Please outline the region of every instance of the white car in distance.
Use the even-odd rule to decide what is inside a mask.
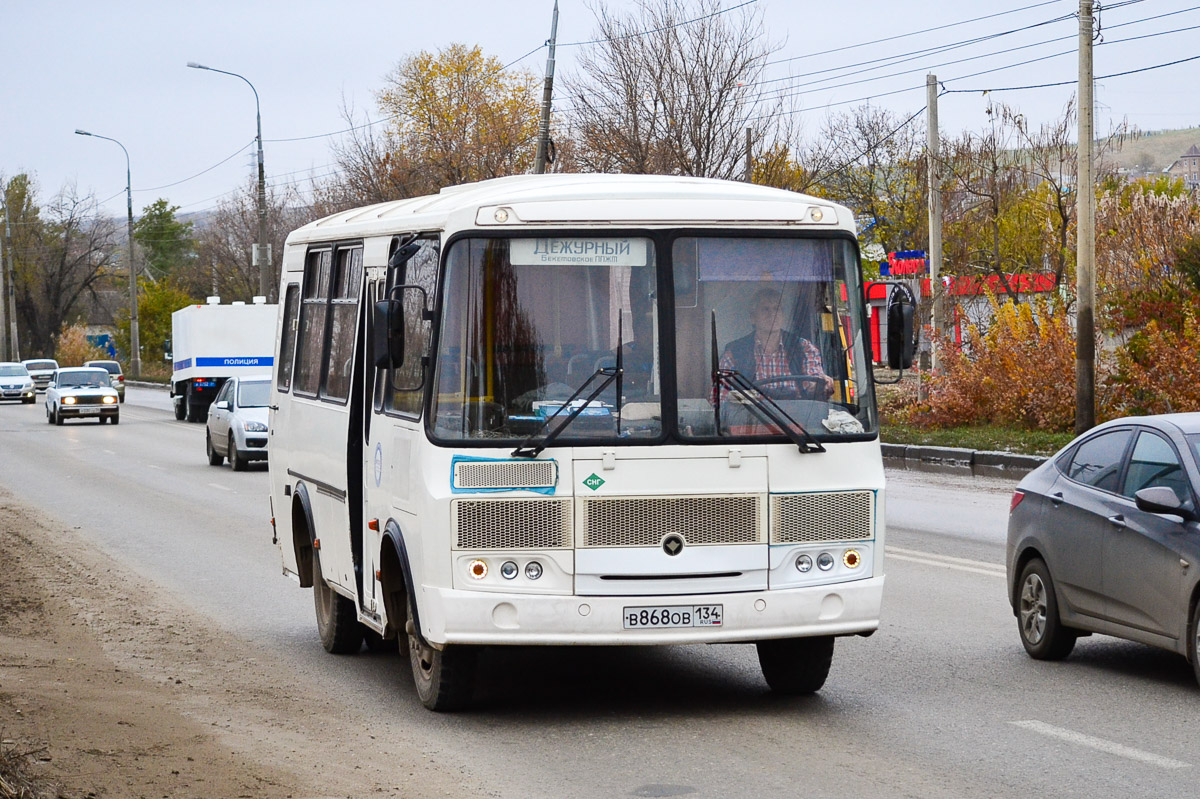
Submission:
[[[116,390],[112,388],[108,372],[100,368],[60,368],[55,371],[46,390],[45,403],[47,422],[61,426],[66,418],[97,418],[101,425],[107,420],[113,424],[119,424],[119,398]]]
[[[271,380],[269,376],[235,377],[228,379],[219,391],[209,409],[206,428],[206,452],[209,464],[215,466],[220,465],[226,457],[234,471],[243,471],[250,461],[267,459],[268,436],[268,406],[270,402]]]
[[[0,362],[0,400],[19,400],[25,404],[31,404],[35,402],[35,388],[28,371],[23,364],[14,362]]]

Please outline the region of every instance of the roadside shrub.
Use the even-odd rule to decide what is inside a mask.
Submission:
[[[942,369],[930,379],[927,405],[916,409],[911,417],[915,423],[933,427],[972,425],[1002,425],[1033,430],[1070,431],[1074,421],[1075,331],[1062,305],[1040,298],[1029,304],[1000,303],[992,296],[993,320],[985,334],[973,325],[967,329],[962,347],[942,339]]]
[[[1112,381],[1111,405],[1104,410],[1108,416],[1138,415],[1200,410],[1200,324],[1198,302],[1194,301],[1183,310],[1181,321],[1176,325],[1169,320],[1151,320],[1129,340],[1128,345],[1117,353],[1116,368]]]
[[[94,346],[88,341],[85,328],[81,323],[63,327],[56,341],[55,358],[61,366],[81,366],[88,360],[106,359],[109,355],[103,350]]]

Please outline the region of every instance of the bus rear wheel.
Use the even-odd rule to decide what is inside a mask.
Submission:
[[[326,651],[335,654],[353,654],[360,650],[363,642],[362,629],[357,620],[357,614],[354,602],[342,596],[333,590],[324,579],[321,569],[319,553],[313,552],[313,580],[314,600],[319,636]]]
[[[478,652],[477,647],[460,645],[448,645],[440,650],[433,648],[418,633],[413,622],[411,596],[408,600],[407,634],[409,655],[415,685],[419,699],[426,708],[439,712],[459,710],[467,706],[473,695]]]
[[[799,695],[815,693],[824,685],[830,671],[834,647],[834,638],[830,636],[812,637],[758,641],[756,645],[761,668],[765,679],[773,692],[785,695]]]

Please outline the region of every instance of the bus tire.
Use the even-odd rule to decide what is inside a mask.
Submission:
[[[784,695],[801,695],[815,693],[824,685],[830,670],[834,648],[834,638],[830,636],[761,640],[756,645],[762,673],[772,691]]]
[[[438,712],[448,712],[463,709],[469,704],[473,694],[478,653],[477,647],[461,645],[448,645],[439,651],[429,645],[419,634],[412,622],[412,600],[411,595],[408,599],[408,647],[414,682],[420,702],[428,709]]]
[[[360,650],[363,642],[362,628],[357,620],[357,612],[353,602],[334,591],[323,578],[319,553],[313,552],[313,579],[314,601],[319,635],[323,646],[327,652],[334,654],[354,654]]]

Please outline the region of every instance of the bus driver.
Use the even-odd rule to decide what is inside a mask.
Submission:
[[[763,388],[772,396],[779,398],[791,398],[809,396],[823,400],[832,395],[835,381],[824,372],[821,354],[816,346],[803,337],[782,328],[783,319],[781,291],[766,287],[754,294],[753,329],[751,333],[729,343],[720,361],[720,368],[727,370],[735,370],[754,382],[769,380]],[[805,381],[778,381],[770,380],[787,375],[809,375],[819,378],[819,382]]]

